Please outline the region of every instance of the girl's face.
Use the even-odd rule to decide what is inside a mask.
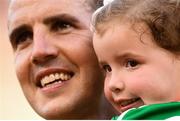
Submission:
[[[106,77],[105,80],[105,85],[104,89],[106,97],[119,112],[123,112],[130,108],[137,107],[144,105],[156,103],[160,103],[180,100],[180,82],[179,78],[180,72],[180,60],[171,53],[161,48],[154,43],[152,35],[144,24],[137,24],[133,26],[127,23],[119,23],[117,22],[113,23],[111,22],[106,24],[107,30],[106,28],[103,34],[94,33],[94,37],[93,44],[101,66],[103,70],[104,69]]]

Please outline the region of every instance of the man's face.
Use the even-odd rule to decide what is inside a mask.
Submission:
[[[89,28],[92,11],[85,2],[84,0],[32,0],[30,1],[24,0],[18,1],[18,0],[12,2],[9,14],[9,31],[11,43],[14,49],[15,57],[15,63],[17,76],[19,80],[24,93],[27,99],[36,112],[43,117],[48,119],[81,118],[86,115],[90,115],[93,111],[95,114],[98,110],[103,87],[103,81],[95,54],[92,45],[92,35]]]

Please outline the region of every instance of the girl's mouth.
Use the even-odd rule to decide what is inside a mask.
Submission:
[[[127,110],[132,108],[136,108],[141,106],[144,105],[143,100],[142,102],[141,98],[135,98],[131,99],[126,99],[120,100],[117,102],[118,108],[119,111],[122,112],[126,111]]]

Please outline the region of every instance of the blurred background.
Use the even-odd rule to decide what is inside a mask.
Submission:
[[[13,52],[10,45],[7,32],[7,15],[8,1],[10,0],[0,0],[0,120],[23,120],[27,119],[25,120],[43,119],[37,115],[30,106],[26,100],[23,94],[15,74],[15,71],[13,61]]]

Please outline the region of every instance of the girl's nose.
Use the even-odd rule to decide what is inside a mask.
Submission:
[[[108,85],[109,89],[113,94],[117,95],[123,91],[125,86],[123,80],[122,81],[120,77],[116,75],[112,75],[112,77],[109,81]]]

